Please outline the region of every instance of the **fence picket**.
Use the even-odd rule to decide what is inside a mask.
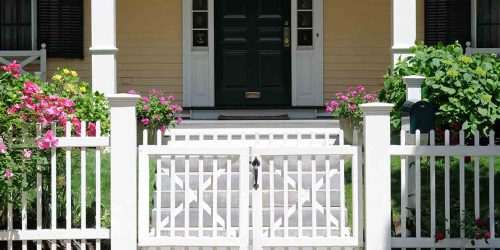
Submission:
[[[37,207],[36,211],[37,215],[37,230],[41,230],[42,228],[42,183],[41,166],[38,165],[37,167],[39,171],[37,171],[36,189],[37,197],[36,199]],[[37,138],[41,138],[42,134],[42,129],[40,124],[36,124],[36,130]],[[37,240],[37,250],[42,250],[42,242],[41,240]]]
[[[203,209],[202,205],[203,201],[203,193],[204,173],[203,160],[202,156],[199,156],[198,161],[199,172],[198,175],[199,179],[198,180],[198,227],[198,237],[203,237],[203,213]]]
[[[275,169],[274,163],[275,161],[275,157],[274,156],[270,159],[269,164],[269,171],[270,199],[270,237],[274,237],[275,235],[274,222],[275,224],[275,198],[274,194],[275,190],[275,185],[274,181]]]
[[[415,189],[416,221],[416,238],[421,238],[422,229],[421,222],[422,218],[421,203],[421,158],[422,157],[419,156],[415,157]],[[420,146],[421,142],[421,134],[420,130],[416,130],[416,146]]]
[[[331,191],[330,193],[331,187],[331,180],[330,175],[331,167],[330,156],[325,156],[325,181],[326,181],[325,185],[326,205],[326,228],[327,232],[326,233],[326,237],[330,237],[331,235]]]
[[[72,148],[69,147],[65,148],[66,164],[66,170],[65,168],[66,174],[66,217],[66,229],[71,229],[72,227],[72,212],[71,214],[72,208],[71,206],[72,202],[72,173],[71,168],[72,170],[71,161],[72,160],[71,153],[71,149]],[[70,138],[71,136],[72,125],[68,120],[65,125],[65,132],[66,138]],[[71,245],[71,240],[67,240],[66,243],[66,248],[67,250],[71,250],[72,246]]]
[[[160,156],[157,156],[156,163],[156,198],[155,196],[156,202],[156,232],[155,232],[157,236],[161,236],[162,218],[161,209],[163,185],[162,184],[162,161]],[[161,146],[161,130],[157,130],[157,145]]]
[[[450,211],[450,158],[449,156],[445,156],[445,217],[446,233],[446,237],[450,237],[451,222]],[[445,134],[445,146],[449,146],[450,144],[450,131],[446,129]]]
[[[86,218],[87,216],[86,206],[87,192],[86,193],[87,184],[86,173],[87,173],[86,169],[87,153],[86,147],[81,147],[81,228],[82,230],[87,228]],[[80,136],[84,139],[87,135],[87,125],[86,121],[82,121],[81,124],[81,129]],[[81,249],[84,250],[86,249],[86,240],[82,238],[81,243]]]
[[[51,229],[53,230],[57,229],[57,174],[57,157],[56,152],[57,148],[55,146],[51,148],[51,172],[50,170],[51,176]],[[56,250],[57,245],[56,244],[56,240],[52,240],[51,247],[52,250]],[[54,133],[56,133],[56,126],[55,122],[51,124],[51,128]]]
[[[95,148],[95,164],[96,170],[95,168],[96,174],[95,186],[96,194],[96,229],[101,229],[101,187],[102,189],[101,182],[101,152],[99,148]],[[102,132],[101,129],[101,122],[97,120],[96,125],[96,137],[100,137]],[[101,248],[101,241],[100,239],[96,239],[96,250],[100,250]]]
[[[408,196],[407,190],[408,176],[408,172],[407,157],[405,156],[400,156],[401,168],[401,224],[401,235],[402,239],[407,237],[407,232],[406,227],[407,223],[407,218]],[[400,135],[400,144],[402,145],[406,145],[406,132],[405,130],[401,130]]]
[[[431,230],[431,236],[434,236],[436,233],[436,163],[435,156],[431,156],[430,159],[430,201],[431,209],[430,213],[431,219],[430,224]],[[431,129],[430,134],[430,145],[433,146],[435,145],[435,131]]]
[[[318,190],[315,189],[316,183],[316,173],[317,175],[316,168],[316,156],[312,156],[311,159],[311,193],[312,199],[311,197],[312,205],[311,203],[312,211],[312,223],[311,221],[312,227],[312,237],[316,237],[317,233],[317,212],[319,208],[318,208],[316,203]],[[328,190],[324,190],[328,192],[330,191]]]
[[[175,185],[176,177],[175,171],[176,173],[175,166],[176,166],[175,159],[176,161],[175,156],[171,156],[170,163],[170,210],[169,214],[170,218],[170,236],[173,237],[175,236],[175,191],[176,189]],[[162,209],[160,205],[157,205],[157,211]],[[161,210],[160,212],[161,215]]]
[[[217,179],[218,163],[218,159],[215,155],[212,160],[213,167],[212,172],[212,207],[212,237],[217,237],[217,191],[218,193],[217,184]]]
[[[346,235],[345,220],[345,177],[344,173],[345,169],[345,161],[343,157],[344,156],[340,156],[339,168],[340,170],[340,178],[339,176],[340,182],[340,235],[341,237]],[[341,146],[344,145],[344,132],[342,129],[339,134],[339,143]]]
[[[480,160],[479,156],[475,156],[477,157],[474,157],[474,208],[475,218],[480,218],[480,183],[479,160]],[[474,136],[474,144],[475,146],[479,146],[479,131],[475,131]]]
[[[189,186],[190,180],[189,182],[190,172],[190,161],[189,156],[184,156],[184,166],[185,170],[184,177],[184,226],[185,228],[184,237],[189,237],[189,231],[190,227],[189,222],[190,208],[189,210],[190,203],[189,196],[190,184]]]
[[[288,211],[289,208],[288,203],[288,178],[289,180],[288,171],[288,156],[284,156],[283,159],[283,177],[284,181],[283,185],[284,193],[284,206],[283,213],[284,233],[284,237],[288,237],[289,231]]]
[[[7,231],[12,231],[13,229],[13,205],[11,201],[9,201],[7,205]],[[13,250],[13,242],[10,238],[7,243],[7,249],[9,250]],[[9,194],[8,193],[9,199],[13,199],[14,197],[13,198],[11,194]]]
[[[495,225],[495,157],[490,155],[489,160],[489,219],[490,231],[492,238],[496,238]],[[495,133],[492,129],[489,134],[489,145],[491,146],[495,146]]]
[[[460,195],[460,221],[464,221],[463,220],[465,216],[464,214],[465,212],[465,173],[464,160],[464,156],[460,154],[459,159],[459,181],[460,191],[459,189]],[[465,143],[465,139],[464,132],[462,129],[459,133],[459,145],[464,147]],[[462,227],[460,230],[460,236],[461,238],[465,238],[465,231]]]
[[[232,228],[231,224],[231,199],[232,189],[231,185],[232,173],[232,162],[230,158],[228,157],[226,161],[227,172],[226,185],[226,237],[230,237],[231,235]]]
[[[302,185],[302,177],[303,179],[302,168],[303,158],[299,156],[298,158],[297,156],[297,187],[296,185],[297,193],[297,197],[298,217],[298,236],[301,237],[303,236],[303,200],[301,195]]]

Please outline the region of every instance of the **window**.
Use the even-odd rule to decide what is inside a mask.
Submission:
[[[313,46],[313,4],[312,0],[298,0],[297,5],[297,25],[298,27],[297,36],[298,34],[297,43],[298,46]]]
[[[0,0],[0,50],[30,50],[40,48],[42,43],[45,43],[47,47],[47,56],[54,58],[83,58],[83,0]]]
[[[500,48],[500,0],[477,0],[477,14],[476,43],[478,48]]]
[[[32,37],[33,30],[32,15],[32,0],[0,0],[0,50],[32,50],[34,43]]]
[[[193,47],[208,47],[208,4],[207,0],[193,0],[192,4],[193,14],[193,28],[192,26],[193,32]]]

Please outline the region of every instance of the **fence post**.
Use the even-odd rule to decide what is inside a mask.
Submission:
[[[136,105],[140,97],[136,95],[122,94],[115,94],[107,96],[111,110],[111,195],[111,250],[137,250],[137,147]]]
[[[365,182],[366,236],[366,250],[384,250],[391,249],[391,172],[389,148],[390,146],[390,113],[394,106],[393,104],[381,103],[362,104],[360,107],[364,115],[364,131],[365,153]]]

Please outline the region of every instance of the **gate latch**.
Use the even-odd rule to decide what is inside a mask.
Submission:
[[[254,184],[253,186],[256,191],[259,187],[258,180],[258,168],[261,164],[259,160],[258,160],[256,156],[255,158],[251,163],[251,164],[253,168]]]

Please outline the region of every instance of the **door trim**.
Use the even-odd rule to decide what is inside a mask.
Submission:
[[[192,46],[192,0],[182,0],[183,30],[183,106],[188,107],[215,107],[215,73],[214,22],[214,0],[207,0],[208,4],[208,46],[203,48],[195,47]],[[291,0],[291,18],[292,38],[291,61],[292,66],[291,75],[292,107],[311,106],[324,106],[323,99],[323,24],[324,20],[323,15],[323,0],[313,0],[313,46],[301,47],[297,47],[297,0]]]

